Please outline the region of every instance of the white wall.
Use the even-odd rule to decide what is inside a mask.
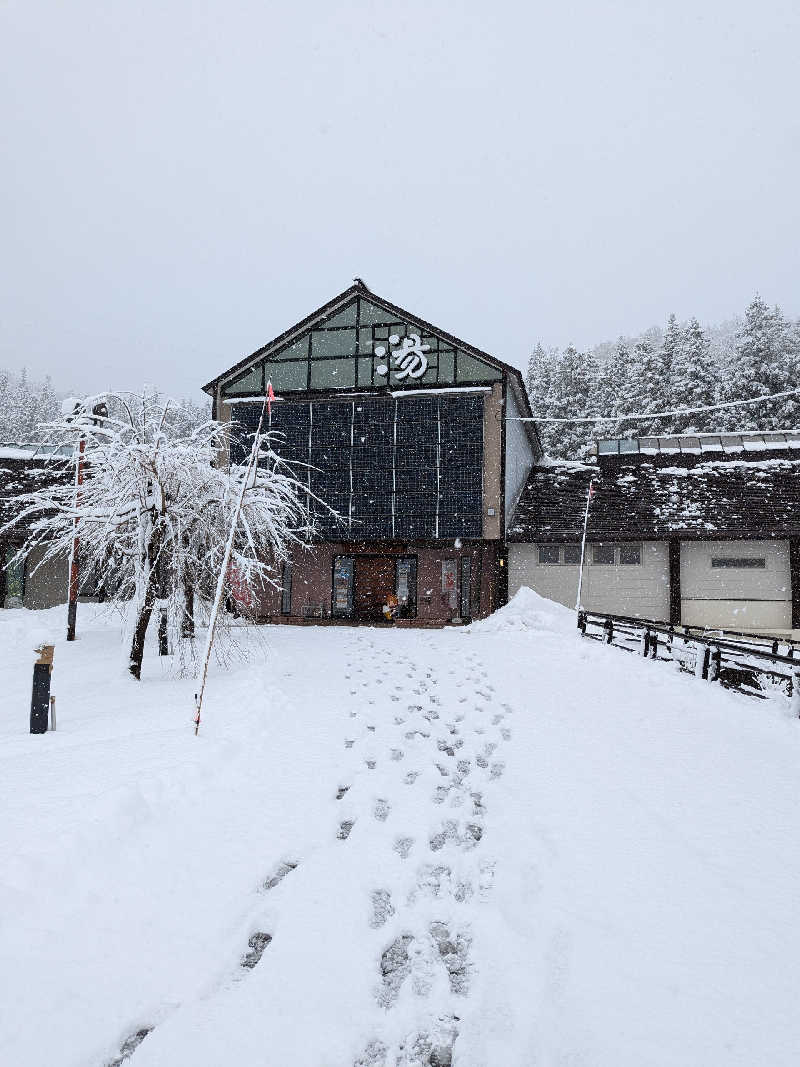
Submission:
[[[41,563],[44,552],[42,548],[36,548],[28,556],[26,562],[26,574],[23,604],[26,608],[39,609],[54,607],[67,601],[69,567],[67,558],[52,559]]]
[[[669,576],[668,547],[666,542],[643,542],[640,565],[605,565],[591,563],[591,545],[587,546],[587,561],[584,567],[582,605],[588,610],[669,622]],[[538,544],[510,544],[509,549],[509,592],[512,596],[524,584],[542,595],[570,607],[575,605],[579,567],[575,565],[539,563]]]
[[[526,424],[518,420],[523,415],[517,404],[510,385],[506,392],[505,443],[506,447],[505,470],[505,521],[506,531],[510,527],[513,517],[513,512],[534,461],[534,453],[526,428]]]
[[[719,541],[715,542],[683,542],[681,546],[681,616],[684,625],[758,631],[791,629],[791,586],[788,541]],[[714,568],[711,559],[720,558],[764,558],[765,568]]]

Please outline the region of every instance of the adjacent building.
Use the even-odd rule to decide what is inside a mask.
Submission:
[[[308,547],[297,551],[281,574],[280,589],[265,588],[252,609],[260,619],[272,621],[333,620],[382,621],[385,606],[396,598],[398,623],[438,625],[486,616],[507,600],[505,538],[520,492],[541,451],[531,414],[520,371],[377,295],[357,279],[356,284],[207,384],[215,417],[251,431],[257,426],[269,382],[276,396],[271,417],[274,446],[308,488],[316,529]]]
[[[71,449],[55,449],[50,446],[19,444],[0,446],[0,607],[48,608],[67,601],[68,563],[67,558],[42,562],[43,550],[38,548],[23,558],[18,558],[19,549],[25,540],[27,530],[24,525],[15,526],[4,532],[3,528],[17,516],[19,509],[19,497],[40,487],[43,480],[63,479],[71,477],[67,461],[71,454]]]
[[[595,463],[552,463],[536,466],[528,477],[508,534],[510,593],[526,584],[543,595],[570,606],[575,606],[581,553],[580,546],[589,484],[594,485],[588,518],[581,604],[588,609],[682,625],[800,636],[800,433],[767,432],[598,441]]]

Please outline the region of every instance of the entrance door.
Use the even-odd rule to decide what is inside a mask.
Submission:
[[[354,613],[357,618],[375,620],[383,619],[383,607],[391,594],[395,593],[396,575],[396,560],[391,557],[380,557],[360,556],[355,558]]]

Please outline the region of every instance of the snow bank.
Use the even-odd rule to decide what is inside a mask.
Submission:
[[[471,625],[462,632],[484,634],[528,631],[562,633],[576,631],[576,620],[574,611],[544,597],[523,585],[508,603],[487,618]]]

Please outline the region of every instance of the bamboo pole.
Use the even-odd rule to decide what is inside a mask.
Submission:
[[[227,573],[235,534],[245,494],[253,468],[256,463],[260,447],[265,408],[267,403],[265,399],[256,433],[254,439],[248,466],[243,479],[228,538],[218,579],[215,597],[210,618],[199,691],[195,696],[196,707],[195,726],[195,736],[198,735],[201,718],[201,710],[207,678],[208,667]]]

